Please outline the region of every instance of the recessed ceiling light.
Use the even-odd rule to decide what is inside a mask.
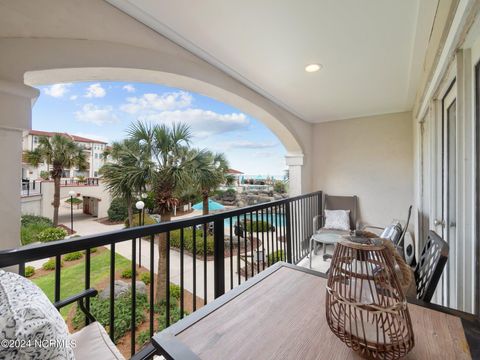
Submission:
[[[309,64],[305,67],[305,71],[310,73],[319,71],[322,67],[320,64]]]

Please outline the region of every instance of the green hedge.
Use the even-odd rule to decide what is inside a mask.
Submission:
[[[68,261],[72,261],[80,259],[83,257],[83,253],[81,251],[77,251],[75,252],[69,253],[65,255],[64,255],[63,259],[68,262]]]
[[[284,257],[284,251],[282,250],[278,250],[274,252],[269,254],[267,258],[268,261],[267,264],[270,263],[270,265],[272,265],[277,262],[279,261],[283,261]]]
[[[35,273],[35,268],[32,266],[26,266],[25,269],[25,277],[28,277],[26,278],[33,276]]]
[[[130,330],[131,326],[131,293],[126,293],[125,295],[119,298],[114,300],[114,311],[115,315],[114,324],[114,341],[116,342]],[[105,299],[100,299],[98,296],[91,299],[90,306],[90,311],[97,321],[108,331],[110,323],[110,302],[109,298]],[[146,320],[145,311],[149,308],[147,295],[143,294],[137,293],[136,299],[135,318],[135,325],[138,326]],[[72,321],[74,329],[78,329],[84,326],[85,315],[78,307]]]
[[[260,232],[266,232],[270,230],[272,226],[269,222],[260,220],[251,222],[247,219],[246,231],[249,232],[256,232],[258,228],[259,233]],[[241,222],[241,223],[243,227],[243,222]]]
[[[111,203],[109,208],[107,212],[109,220],[114,221],[124,221],[128,216],[128,208],[125,200],[120,198],[114,198]]]
[[[37,234],[36,239],[38,241],[43,242],[47,242],[64,239],[67,235],[67,231],[62,228],[55,228],[51,227],[53,228],[48,228],[43,230],[39,233]]]
[[[56,264],[55,258],[51,258],[41,266],[45,270],[55,270]],[[63,267],[63,260],[61,260],[60,265],[60,267]]]
[[[192,253],[193,253],[193,230],[190,228],[185,228],[184,231],[184,239],[183,246],[184,244],[184,249]],[[203,230],[197,229],[196,232],[196,254],[200,255],[204,255],[204,243]],[[170,243],[171,247],[178,248],[180,249],[181,242],[180,239],[180,230],[175,230],[170,233]],[[214,255],[214,240],[212,235],[208,234],[207,237],[207,255]]]
[[[39,233],[46,229],[53,227],[53,222],[49,219],[45,217],[36,216],[32,215],[23,215],[21,218],[21,241],[22,245],[26,245],[38,241],[37,236]]]

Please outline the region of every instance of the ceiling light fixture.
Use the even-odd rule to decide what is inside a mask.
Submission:
[[[311,73],[319,71],[322,67],[320,64],[309,64],[305,67],[305,71]]]

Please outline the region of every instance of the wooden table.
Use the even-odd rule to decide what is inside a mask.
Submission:
[[[285,263],[277,263],[194,313],[154,336],[153,342],[158,351],[168,359],[180,359],[184,360],[197,359],[219,360],[274,359],[361,359],[353,352],[330,331],[325,315],[325,287],[327,281],[325,275],[308,269]],[[415,339],[415,346],[405,359],[461,359],[480,358],[480,323],[474,316],[435,305],[415,301],[409,305]]]

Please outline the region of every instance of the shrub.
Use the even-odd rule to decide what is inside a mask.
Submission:
[[[55,270],[56,266],[56,263],[55,258],[51,258],[41,266],[45,270]],[[63,267],[63,260],[61,260],[60,265],[60,267]]]
[[[260,232],[265,232],[271,230],[272,227],[269,222],[261,220],[250,222],[251,221],[247,220],[246,232],[256,232],[258,228],[259,233]],[[243,228],[243,222],[241,222],[242,226]]]
[[[46,226],[47,227],[53,227],[53,222],[48,218],[40,216],[32,215],[22,215],[21,218],[21,225],[24,226],[28,226],[34,224],[41,224]]]
[[[272,265],[278,261],[283,261],[284,257],[284,251],[282,250],[278,250],[274,252],[269,254],[267,257],[268,264],[269,262],[271,266]]]
[[[124,221],[128,216],[128,208],[125,200],[120,198],[114,198],[112,201],[108,210],[108,219],[112,221]]]
[[[157,223],[156,220],[151,217],[147,214],[145,214],[143,225],[152,225]],[[140,226],[140,213],[137,213],[133,215],[133,225],[132,227]],[[128,227],[129,227],[129,223],[128,219],[129,218],[125,219],[125,226]]]
[[[53,228],[48,228],[43,230],[39,233],[37,234],[36,239],[38,241],[43,242],[47,242],[64,239],[67,235],[67,231],[61,228],[57,228],[51,227]]]
[[[40,173],[40,177],[44,180],[49,180],[50,177],[50,173],[47,171],[41,171]]]
[[[131,293],[127,293],[114,301],[114,311],[115,315],[114,324],[114,341],[116,342],[130,330],[131,326]],[[110,323],[110,299],[100,299],[98,296],[91,299],[90,307],[90,311],[97,321],[101,324],[108,330]],[[148,299],[146,295],[137,293],[136,299],[135,318],[135,325],[138,326],[146,320],[145,316],[145,312],[148,308]],[[84,326],[85,315],[78,307],[72,321],[74,329],[78,329]]]
[[[140,280],[146,284],[144,285],[149,285],[150,283],[150,273],[148,272],[144,272],[140,274]]]
[[[35,268],[32,266],[26,266],[25,269],[25,277],[28,277],[26,278],[33,276],[35,273]]]
[[[69,197],[68,199],[64,201],[69,204],[72,203],[74,204],[72,205],[78,205],[82,203],[83,201],[80,199],[75,197],[75,198],[70,199]]]
[[[21,218],[21,241],[22,245],[26,245],[33,242],[37,241],[37,235],[45,229],[53,227],[53,223],[50,219],[43,217],[31,215],[23,215]]]
[[[129,269],[124,269],[121,274],[121,277],[125,279],[131,279],[132,277],[132,271],[129,267]],[[138,272],[135,272],[135,274],[138,274]]]
[[[235,197],[236,195],[236,190],[232,188],[228,188],[225,192],[225,195],[229,196],[227,197],[233,197],[231,196]]]
[[[193,232],[191,228],[184,228],[184,241],[183,243],[184,249],[189,251],[193,254]],[[200,255],[204,255],[204,244],[203,229],[197,229],[196,232],[196,254]],[[172,247],[179,248],[181,247],[180,230],[175,230],[170,233],[170,243]],[[214,241],[212,235],[208,234],[207,237],[207,255],[213,255],[214,251]]]
[[[149,330],[145,330],[141,332],[137,335],[136,342],[140,347],[150,341],[150,332]]]
[[[83,255],[81,251],[77,251],[75,252],[69,253],[65,255],[64,255],[63,259],[66,261],[72,261],[80,259],[84,256]]]
[[[274,184],[274,191],[278,193],[282,193],[282,194],[286,192],[286,186],[285,182],[277,180]]]

